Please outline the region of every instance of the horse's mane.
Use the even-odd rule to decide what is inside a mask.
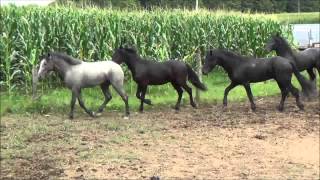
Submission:
[[[218,55],[218,54],[222,54],[232,59],[233,59],[237,60],[235,59],[246,61],[244,60],[248,60],[251,58],[243,56],[238,54],[234,52],[229,51],[225,49],[215,49],[214,51],[213,49],[213,54]]]
[[[55,52],[51,52],[50,55],[55,56],[62,60],[63,60],[68,63],[68,64],[73,65],[81,64],[82,62],[81,60],[77,59],[63,53]]]
[[[127,47],[126,48],[122,48],[125,50],[130,53],[138,54],[137,53],[137,52],[135,48]]]
[[[135,48],[129,47],[124,47],[126,48],[121,48],[126,51],[126,52],[131,54],[134,60],[144,61],[145,59],[140,56]]]
[[[273,37],[275,38],[281,42],[280,46],[281,45],[283,45],[289,48],[290,48],[290,46],[286,39],[285,39],[279,35],[277,35]]]

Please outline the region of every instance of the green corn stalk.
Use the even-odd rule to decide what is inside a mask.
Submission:
[[[164,61],[170,59],[180,59],[195,66],[194,51],[199,48],[203,57],[209,48],[226,48],[244,55],[263,57],[268,55],[263,46],[273,32],[280,32],[292,42],[292,29],[279,23],[263,14],[248,15],[235,12],[228,12],[220,11],[214,12],[203,10],[196,11],[174,10],[135,11],[103,10],[95,8],[77,9],[70,7],[10,7],[1,7],[0,32],[0,55],[1,63],[0,82],[1,88],[11,90],[17,87],[25,87],[25,91],[29,92],[32,75],[32,68],[39,63],[38,56],[50,51],[62,51],[74,57],[89,61],[110,59],[115,48],[119,47],[121,42],[124,38],[128,44],[133,44],[142,56],[159,61]],[[44,84],[50,87],[55,87],[59,80],[50,77]],[[132,81],[128,69],[124,66],[126,81]]]

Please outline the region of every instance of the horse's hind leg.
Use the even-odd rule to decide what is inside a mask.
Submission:
[[[78,99],[80,107],[84,109],[86,113],[90,115],[92,117],[94,117],[94,115],[93,111],[90,110],[86,108],[84,103],[82,99],[81,92],[81,90],[79,90],[79,92]]]
[[[244,86],[248,97],[251,104],[251,108],[253,112],[254,111],[256,110],[256,106],[254,102],[252,92],[250,86],[250,85],[251,84],[247,83],[242,86]]]
[[[180,108],[181,98],[182,100],[183,89],[177,84],[172,82],[171,85],[172,83],[172,85],[176,90],[178,94],[178,99],[176,104],[175,107],[176,110],[179,110]]]
[[[291,93],[295,98],[296,99],[296,103],[299,109],[302,110],[304,109],[304,105],[301,103],[299,95],[299,90],[296,88],[291,84],[289,85],[289,89]]]
[[[289,91],[288,86],[284,86],[282,83],[281,85],[278,81],[278,85],[281,91],[281,98],[278,108],[278,110],[282,112],[284,109],[284,103]]]
[[[308,70],[307,68],[307,71],[309,75],[311,81],[314,81],[316,77],[315,72],[314,74],[313,68],[309,68]]]
[[[104,83],[100,85],[102,91],[105,98],[104,102],[102,104],[99,108],[97,112],[100,113],[103,111],[106,105],[112,98],[111,94],[109,90],[109,88],[110,82],[107,81],[105,82]]]
[[[113,87],[116,91],[121,97],[122,99],[125,103],[125,116],[129,116],[130,113],[129,110],[128,97],[125,92],[123,86],[123,82],[121,81],[118,81],[111,83]]]
[[[186,90],[189,95],[190,101],[191,106],[195,108],[197,107],[196,104],[193,99],[192,92],[192,88],[190,88],[186,83],[181,86]]]
[[[78,94],[77,92],[73,91],[72,92],[72,97],[70,105],[71,109],[69,114],[69,118],[72,119],[73,119],[74,115],[73,116],[74,112],[74,108],[75,104]]]

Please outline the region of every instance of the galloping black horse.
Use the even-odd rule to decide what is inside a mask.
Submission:
[[[205,61],[203,68],[203,73],[207,74],[217,65],[222,66],[227,73],[232,83],[225,89],[223,103],[225,107],[227,104],[227,96],[230,90],[239,85],[243,85],[244,86],[251,104],[251,108],[254,112],[256,108],[253,100],[253,96],[251,91],[250,84],[251,83],[264,81],[270,79],[275,79],[281,91],[282,97],[278,109],[279,111],[283,111],[284,107],[284,102],[287,95],[290,91],[295,97],[297,106],[302,110],[303,106],[299,98],[299,93],[298,89],[294,87],[291,83],[292,73],[294,73],[303,89],[309,88],[310,85],[299,72],[294,64],[288,60],[281,57],[264,58],[258,59],[253,58],[249,57],[244,57],[225,50],[215,49],[208,52],[206,56]]]
[[[183,62],[175,60],[171,60],[163,62],[156,62],[149,60],[142,59],[138,54],[135,49],[131,48],[127,48],[119,47],[112,56],[112,60],[119,64],[123,62],[127,65],[131,72],[134,80],[138,85],[136,97],[141,100],[140,109],[139,107],[140,112],[143,112],[143,103],[151,105],[151,100],[145,99],[145,95],[147,90],[147,85],[159,85],[171,82],[172,85],[176,90],[178,94],[178,99],[174,109],[179,110],[180,106],[180,102],[182,97],[183,89],[186,90],[189,95],[190,99],[190,103],[193,107],[197,107],[195,103],[192,96],[192,90],[187,84],[187,79],[196,87],[202,90],[206,90],[205,85],[201,83],[198,77],[191,67]]]
[[[299,52],[294,52],[286,40],[278,34],[275,35],[269,40],[266,45],[266,50],[268,51],[272,51],[272,50],[276,51],[277,55],[288,59],[294,62],[295,62],[296,65],[299,71],[302,71],[307,70],[308,73],[311,80],[313,81],[316,77],[313,71],[313,68],[316,68],[320,77],[320,48],[309,48],[303,51]]]

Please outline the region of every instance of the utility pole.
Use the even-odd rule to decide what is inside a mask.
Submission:
[[[298,0],[298,12],[300,15],[300,0]]]
[[[196,4],[195,9],[197,12],[198,8],[198,0],[196,0]]]

